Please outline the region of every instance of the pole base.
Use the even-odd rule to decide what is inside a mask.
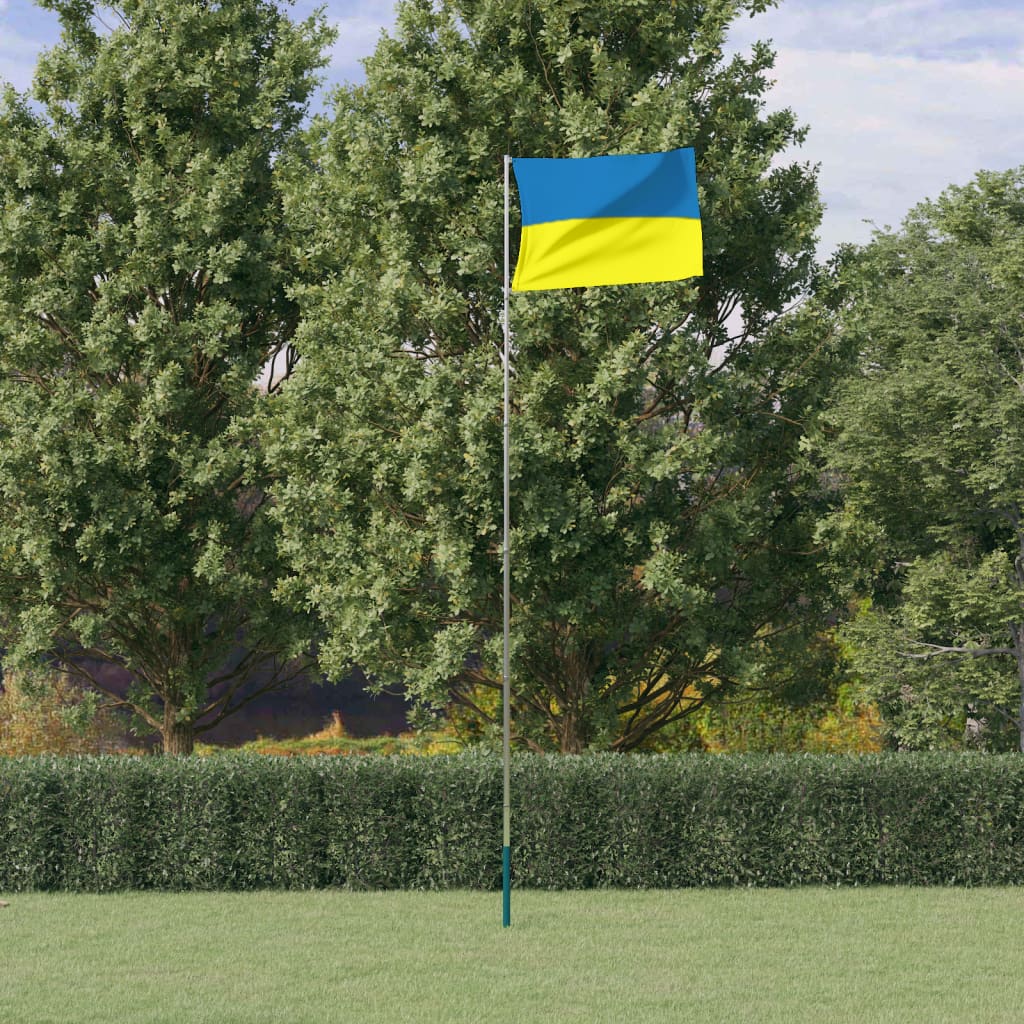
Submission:
[[[511,922],[510,903],[511,861],[511,854],[509,845],[502,848],[502,869],[503,891],[503,927],[510,927]]]

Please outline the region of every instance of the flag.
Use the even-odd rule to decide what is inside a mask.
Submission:
[[[518,292],[564,288],[680,280],[702,274],[702,239],[693,148],[683,148],[661,153],[561,159],[537,158],[513,158],[512,163],[519,191],[522,216],[522,240],[511,289]]]

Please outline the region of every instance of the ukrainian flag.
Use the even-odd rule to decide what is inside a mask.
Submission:
[[[702,239],[693,148],[684,148],[662,153],[563,159],[513,158],[522,211],[522,240],[511,290],[518,292],[564,288],[680,280],[702,274]]]

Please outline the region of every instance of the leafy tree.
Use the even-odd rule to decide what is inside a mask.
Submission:
[[[291,676],[304,641],[301,622],[275,605],[270,591],[282,572],[266,500],[267,471],[257,442],[262,399],[255,382],[265,364],[281,352],[294,331],[297,311],[286,295],[282,208],[272,166],[296,136],[328,33],[317,19],[297,26],[271,0],[125,0],[102,8],[92,0],[44,0],[64,25],[60,44],[40,58],[31,99],[6,88],[0,107],[0,503],[0,640],[12,665],[54,661],[136,712],[144,727],[161,731],[165,752],[190,753],[195,733],[209,728],[241,706],[240,685],[258,668],[268,689]],[[88,674],[86,658],[123,665],[134,680],[125,700]]]
[[[813,169],[776,158],[804,136],[790,111],[764,115],[762,98],[774,57],[766,45],[725,61],[721,47],[731,20],[768,6],[760,0],[675,4],[657,0],[408,0],[398,6],[397,27],[366,63],[366,84],[337,92],[331,121],[318,126],[314,169],[292,162],[289,216],[302,231],[298,257],[313,282],[300,290],[299,369],[280,397],[272,454],[286,480],[275,494],[287,554],[298,575],[282,587],[299,607],[315,607],[327,625],[321,664],[336,676],[352,661],[371,670],[379,687],[402,680],[423,711],[454,705],[488,723],[498,718],[501,674],[503,154],[564,157],[696,147],[705,244],[705,277],[680,283],[542,293],[512,298],[514,342],[512,451],[513,715],[518,742],[542,749],[635,748],[656,730],[746,681],[753,665],[787,664],[796,672],[823,603],[810,542],[815,484],[796,470],[804,419],[815,409],[828,359],[807,349],[807,332],[770,330],[781,311],[809,286],[819,205]]]
[[[842,571],[871,598],[847,630],[855,648],[855,659],[882,705],[895,740],[907,747],[961,743],[964,729],[993,747],[1024,744],[1024,438],[1024,168],[1002,173],[979,173],[973,182],[914,208],[899,231],[878,232],[852,265],[848,301],[837,326],[859,353],[860,370],[839,388],[829,419],[834,433],[825,448],[830,465],[843,483],[844,505],[826,525]]]

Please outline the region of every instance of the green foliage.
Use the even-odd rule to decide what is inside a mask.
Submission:
[[[584,756],[516,755],[512,767],[514,882],[519,888],[674,887],[741,885],[937,884],[1002,885],[1024,883],[1024,835],[1019,811],[1024,794],[1024,761],[1014,756],[919,754],[861,756],[622,756],[608,753]],[[0,761],[0,891],[48,890],[324,888],[497,888],[500,884],[501,760],[472,752],[454,757],[278,758],[232,755],[197,758],[25,758]]]
[[[813,233],[821,212],[812,168],[779,162],[779,153],[804,138],[792,112],[763,113],[773,56],[766,45],[725,61],[721,49],[730,21],[765,3],[668,4],[660,0],[582,5],[561,0],[412,0],[399,5],[396,29],[367,62],[367,84],[338,91],[332,120],[319,124],[310,144],[314,163],[290,162],[288,215],[301,234],[296,256],[311,282],[295,292],[304,316],[294,342],[303,360],[286,389],[268,446],[285,479],[273,490],[286,554],[296,574],[280,586],[296,607],[316,610],[327,626],[320,661],[335,676],[356,662],[373,673],[377,686],[403,680],[422,710],[451,706],[487,722],[501,677],[502,343],[503,154],[563,157],[695,147],[705,239],[705,277],[675,284],[566,291],[517,297],[511,312],[515,338],[512,432],[513,720],[518,742],[536,749],[632,748],[700,703],[691,697],[738,687],[755,665],[785,665],[795,675],[827,604],[810,537],[820,496],[817,477],[804,475],[798,443],[832,372],[829,346],[802,321],[777,325],[778,313],[810,286]]]
[[[275,527],[265,512],[268,473],[257,442],[265,399],[254,384],[265,363],[281,351],[293,332],[297,310],[284,294],[289,275],[282,210],[272,164],[292,145],[328,38],[321,18],[296,26],[269,0],[184,5],[174,0],[123,0],[110,33],[97,30],[93,0],[48,0],[65,27],[60,44],[40,58],[31,98],[6,89],[0,102],[0,503],[0,641],[11,664],[29,666],[46,654],[84,675],[80,654],[123,666],[135,679],[128,700],[146,730],[160,729],[168,749],[187,751],[201,715],[208,726],[234,709],[235,685],[259,664],[275,679],[306,641],[303,624],[273,603],[271,589],[283,571],[275,552]],[[238,664],[237,646],[243,637],[250,653]]]
[[[659,752],[700,751],[725,754],[752,753],[814,753],[859,754],[880,752],[883,748],[882,725],[877,708],[865,700],[857,684],[847,683],[840,686],[832,699],[817,696],[807,704],[787,703],[772,693],[755,691],[719,704],[706,704],[693,714],[653,735],[642,749]]]
[[[1024,168],[998,174],[981,172],[969,186],[949,188],[938,200],[915,207],[898,232],[879,233],[846,267],[847,304],[838,314],[838,329],[858,352],[859,368],[839,389],[828,418],[832,429],[822,446],[832,475],[842,483],[844,505],[822,527],[836,557],[837,573],[870,598],[846,632],[856,663],[884,711],[889,730],[898,744],[913,748],[965,743],[964,730],[988,748],[1013,749],[1024,729],[1018,720],[1024,674],[1024,483],[1020,453],[1024,444],[1024,401],[1021,390],[1024,343]]]
[[[5,671],[2,679],[4,691],[0,696],[0,756],[24,756],[44,753],[57,754],[93,754],[113,751],[118,723],[100,705],[98,693],[83,691],[62,675],[53,671],[39,672],[37,678]]]

